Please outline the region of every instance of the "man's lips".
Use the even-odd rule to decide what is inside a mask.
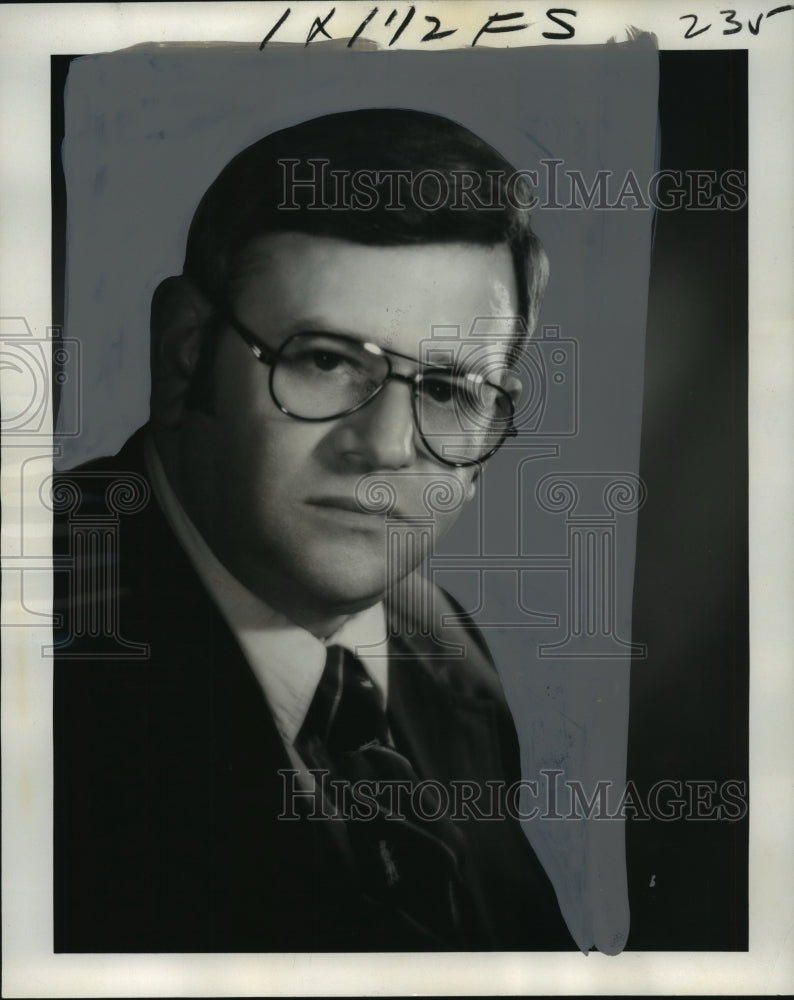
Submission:
[[[386,510],[368,509],[360,504],[355,498],[348,496],[325,496],[323,497],[311,497],[306,501],[308,505],[334,511],[358,515],[365,518],[383,520],[386,516]],[[398,511],[390,511],[390,518],[401,518],[404,516]]]

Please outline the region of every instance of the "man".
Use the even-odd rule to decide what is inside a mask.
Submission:
[[[73,474],[80,509],[56,524],[56,555],[81,562],[55,598],[63,617],[55,696],[55,903],[56,951],[247,951],[549,949],[571,946],[550,886],[513,814],[501,807],[491,815],[450,807],[445,793],[457,784],[507,789],[520,779],[515,729],[484,642],[462,610],[416,571],[431,542],[443,535],[474,491],[483,464],[511,433],[520,387],[509,367],[537,316],[547,269],[522,199],[506,197],[513,170],[497,153],[462,127],[436,116],[397,110],[369,110],[329,116],[275,133],[240,153],[209,188],[191,223],[183,275],[164,281],[153,300],[151,421],[119,453]],[[109,559],[79,548],[76,524],[102,520],[114,487],[140,489],[142,507],[124,518]],[[109,608],[130,655],[98,652],[91,616]],[[487,200],[460,197],[464,177],[496,184]],[[420,175],[438,186],[435,196],[415,185],[395,186]],[[432,339],[437,325],[457,331],[453,344]],[[56,505],[71,480],[67,473],[55,488]],[[146,660],[132,658],[141,640],[148,646]],[[432,490],[445,492],[447,502],[432,504]]]

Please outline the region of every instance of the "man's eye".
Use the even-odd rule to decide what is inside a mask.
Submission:
[[[329,351],[322,351],[318,350],[311,353],[310,360],[316,367],[322,371],[332,371],[336,368],[347,360],[340,355]]]
[[[451,383],[440,379],[426,379],[423,384],[425,394],[434,402],[443,404],[451,401],[453,397],[453,388]]]

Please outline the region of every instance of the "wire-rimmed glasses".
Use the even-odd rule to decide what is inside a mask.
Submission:
[[[280,410],[295,419],[312,422],[326,421],[349,415],[370,403],[391,380],[402,381],[411,387],[412,408],[415,425],[426,448],[439,462],[456,467],[476,465],[493,455],[508,437],[515,435],[513,399],[507,390],[476,371],[428,365],[374,344],[341,334],[317,332],[301,332],[291,335],[276,349],[270,348],[229,311],[225,311],[225,318],[246,343],[256,359],[270,367],[269,388],[273,401]],[[414,374],[401,374],[393,370],[392,357],[422,365]]]

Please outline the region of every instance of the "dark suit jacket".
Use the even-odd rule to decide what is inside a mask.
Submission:
[[[284,783],[277,770],[291,766],[261,690],[234,637],[166,523],[153,496],[137,512],[117,515],[118,509],[137,506],[121,486],[108,509],[108,484],[131,473],[145,490],[141,432],[115,457],[58,477],[56,495],[72,514],[55,516],[56,610],[63,615],[55,673],[55,950],[71,952],[419,950],[431,947],[411,923],[360,893],[355,870],[338,846],[339,823],[277,820],[283,808]],[[465,658],[428,659],[427,623],[409,622],[392,649],[412,656],[390,660],[389,717],[397,747],[412,760],[421,778],[513,782],[519,778],[517,736],[493,665],[477,630],[436,625],[436,633],[465,647]],[[547,878],[515,820],[466,820],[457,825],[465,837],[465,877],[475,921],[468,948],[487,950],[549,950],[573,947]],[[118,634],[109,638],[91,627],[90,609],[101,598]],[[122,640],[149,644],[147,659],[125,658]],[[434,614],[457,611],[439,590],[433,596]]]

